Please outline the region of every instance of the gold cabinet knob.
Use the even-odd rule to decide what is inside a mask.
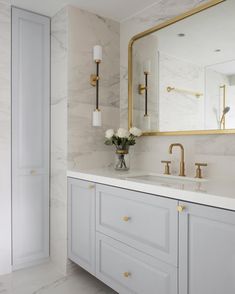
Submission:
[[[180,205],[178,207],[177,205],[177,210],[180,214],[181,213],[186,209],[186,206]]]
[[[131,273],[129,272],[124,272],[123,275],[126,279],[127,278],[131,276]]]
[[[94,183],[93,185],[92,183],[91,186],[90,184],[88,188],[90,189],[94,189],[95,187]]]
[[[36,175],[36,170],[31,170],[30,173],[32,175]]]
[[[122,219],[124,222],[128,222],[130,219],[131,218],[127,216],[123,216],[125,217],[122,217]]]

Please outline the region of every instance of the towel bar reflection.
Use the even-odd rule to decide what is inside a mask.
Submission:
[[[197,98],[201,98],[199,97],[203,96],[203,93],[192,91],[184,89],[181,89],[173,87],[168,86],[167,88],[167,92],[173,92],[171,91],[179,92],[195,96]]]

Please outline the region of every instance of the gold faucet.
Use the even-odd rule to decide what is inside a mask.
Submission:
[[[173,148],[174,147],[179,147],[181,150],[181,156],[180,167],[180,171],[179,176],[185,176],[185,169],[184,154],[184,148],[182,144],[178,143],[174,143],[175,144],[171,144],[169,147],[169,153],[172,154]]]

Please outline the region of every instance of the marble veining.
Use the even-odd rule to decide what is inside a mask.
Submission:
[[[184,60],[179,59],[163,52],[159,52],[159,124],[159,128],[161,131],[188,130],[197,130],[204,129],[204,86],[205,75],[204,74],[204,68],[202,67]],[[166,90],[168,86],[184,89],[188,89],[192,91],[203,93],[203,97],[197,98],[193,95],[179,93],[175,91],[169,92]]]
[[[67,162],[67,93],[67,56],[68,46],[67,42],[68,36],[68,12],[66,6],[52,18],[51,27],[51,190],[50,213],[51,220],[50,225],[50,253],[52,261],[57,265],[59,270],[63,273],[65,273],[67,269],[67,182],[66,178]]]
[[[106,129],[119,127],[119,114],[120,98],[119,94],[120,84],[120,59],[119,55],[120,27],[119,23],[113,21],[71,6],[69,6],[69,14],[68,67],[68,157],[69,167],[76,167],[83,168],[87,166],[93,167],[98,166],[110,166],[113,162],[113,151],[108,147],[104,145],[104,133]],[[96,128],[92,127],[92,113],[95,107],[95,88],[90,85],[89,80],[90,74],[95,72],[95,65],[92,55],[93,45],[100,44],[103,48],[103,59],[100,68],[100,108],[102,112],[102,128]]]

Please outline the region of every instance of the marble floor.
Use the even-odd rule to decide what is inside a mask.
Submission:
[[[0,276],[0,294],[115,294],[116,292],[111,289],[83,270],[79,268],[77,268],[70,274],[66,276],[61,275],[56,269],[52,263],[48,263],[39,266],[17,271],[11,274],[3,276]]]

